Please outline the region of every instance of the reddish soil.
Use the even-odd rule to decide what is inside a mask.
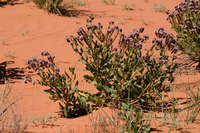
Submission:
[[[76,66],[77,71],[80,79],[82,72],[82,66],[74,61],[79,58],[74,53],[70,46],[65,42],[65,35],[70,35],[75,33],[80,26],[85,26],[85,22],[88,14],[94,14],[96,17],[95,21],[102,22],[105,26],[109,21],[113,20],[119,24],[127,34],[129,32],[134,28],[145,27],[145,32],[152,38],[154,34],[154,29],[161,27],[163,27],[168,31],[173,32],[170,27],[170,25],[166,20],[166,14],[161,12],[156,12],[153,5],[162,3],[167,9],[173,9],[174,5],[184,0],[148,0],[148,3],[143,0],[118,0],[117,5],[106,5],[100,0],[86,0],[86,5],[79,7],[74,7],[81,10],[81,14],[76,17],[62,17],[46,13],[46,12],[37,8],[33,2],[27,3],[23,1],[19,1],[13,6],[8,5],[1,8],[0,6],[0,50],[1,48],[0,57],[1,61],[14,61],[14,64],[8,65],[8,68],[24,68],[25,66],[26,60],[34,56],[39,56],[41,51],[46,50],[56,55],[56,63],[63,69],[71,65]],[[56,112],[59,110],[57,103],[52,102],[43,91],[46,88],[39,85],[25,84],[23,83],[23,79],[14,79],[11,84],[14,94],[22,98],[18,103],[19,112],[23,112],[23,117],[29,121],[34,117],[48,115],[57,116]],[[26,131],[30,133],[64,133],[73,132],[77,133],[90,132],[88,115],[74,119],[66,119],[60,118],[55,122],[55,126],[51,127],[43,128],[41,126],[35,127],[31,123]],[[186,84],[191,83],[192,88],[200,86],[199,79],[200,81],[200,76],[199,72],[194,74],[186,75],[187,74],[177,75],[175,83],[177,86],[177,90],[176,94],[180,97],[185,95],[184,90]],[[197,124],[186,126],[190,129],[185,129],[183,130],[195,133],[200,132],[200,126]],[[134,4],[134,10],[128,11],[122,9],[121,5],[126,3],[130,4]],[[168,132],[169,128],[166,126],[161,127],[155,126],[162,132]],[[88,90],[91,90],[90,86],[86,85],[85,83],[81,83],[81,87]],[[181,132],[177,130],[173,132]]]

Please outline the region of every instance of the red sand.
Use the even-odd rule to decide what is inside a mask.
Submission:
[[[116,5],[104,5],[101,0],[86,0],[86,5],[81,7],[75,7],[84,11],[84,13],[77,17],[62,17],[46,13],[44,11],[37,8],[34,3],[30,2],[30,3],[17,4],[13,6],[5,6],[4,8],[0,8],[0,50],[1,48],[0,57],[1,61],[7,61],[12,60],[16,62],[8,67],[18,67],[22,68],[25,66],[26,60],[34,56],[39,56],[41,51],[46,50],[56,55],[56,61],[61,68],[66,68],[70,65],[76,66],[79,74],[82,75],[81,66],[74,61],[78,58],[77,57],[65,40],[65,35],[70,35],[75,33],[80,26],[85,26],[85,21],[88,14],[94,14],[96,17],[95,21],[99,21],[105,24],[112,20],[119,23],[119,25],[126,33],[134,28],[145,27],[145,32],[153,37],[155,27],[156,28],[163,27],[168,31],[174,32],[170,29],[170,25],[166,20],[166,14],[164,13],[154,11],[154,3],[161,3],[169,9],[173,9],[174,5],[184,0],[148,0],[148,2],[143,2],[146,0],[118,0]],[[11,84],[14,93],[18,94],[18,96],[22,97],[18,104],[20,111],[23,111],[23,116],[29,120],[36,116],[51,115],[56,116],[56,113],[59,109],[57,104],[48,99],[48,95],[43,92],[45,88],[39,85],[33,86],[30,84],[24,84],[22,80],[13,80],[16,82]],[[89,123],[88,115],[75,119],[66,119],[60,118],[55,123],[57,126],[47,128],[35,127],[30,124],[26,132],[33,133],[67,133],[71,131],[76,133],[91,132],[87,127]],[[182,91],[185,88],[184,83],[190,83],[195,86],[200,86],[199,81],[200,74],[194,74],[189,76],[185,75],[177,76],[175,83],[178,86],[177,93],[180,97]],[[134,4],[132,11],[123,10],[121,5],[127,3]],[[200,132],[200,128],[187,129],[194,133]],[[164,132],[168,132],[169,128],[165,127],[157,127]],[[80,85],[86,89],[90,89],[89,86],[83,83]],[[16,58],[11,58],[12,55]],[[193,125],[197,127],[200,125]]]

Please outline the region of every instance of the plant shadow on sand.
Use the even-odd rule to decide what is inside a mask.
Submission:
[[[17,2],[20,0],[8,0],[6,1],[0,1],[0,7],[3,7],[7,5],[11,5],[12,6],[20,4],[25,4],[21,2]]]
[[[22,68],[17,67],[11,68],[7,68],[7,65],[16,63],[13,61],[3,61],[5,62],[1,62],[0,65],[0,84],[4,84],[6,79],[7,81],[8,79],[9,83],[15,83],[14,79],[23,79],[24,75],[24,69]]]

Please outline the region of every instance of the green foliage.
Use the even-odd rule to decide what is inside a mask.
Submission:
[[[174,65],[170,61],[165,63],[160,63],[159,58],[169,60],[164,49],[160,49],[154,44],[151,49],[147,50],[145,54],[142,53],[142,46],[145,41],[148,37],[144,35],[144,36],[141,35],[144,29],[142,27],[139,31],[135,29],[135,33],[130,34],[130,36],[125,36],[118,27],[113,24],[115,22],[110,22],[106,33],[103,32],[101,22],[97,25],[93,25],[89,20],[87,26],[87,32],[82,27],[77,31],[78,36],[69,38],[66,39],[71,45],[73,49],[76,53],[80,55],[80,59],[85,66],[86,71],[89,71],[90,74],[83,75],[85,79],[88,83],[92,83],[98,91],[98,95],[104,104],[105,102],[109,107],[109,102],[113,101],[117,107],[121,101],[129,103],[127,102],[139,103],[145,106],[156,100],[156,95],[162,92],[168,90],[162,85],[166,79],[172,79],[172,74],[174,70]],[[160,56],[157,60],[154,56],[155,51],[160,52]],[[118,36],[119,38],[118,47],[114,43]],[[166,71],[163,69],[165,68],[169,69]]]
[[[168,19],[171,24],[172,28],[176,31],[177,35],[178,46],[182,53],[183,54],[185,54],[189,56],[189,62],[192,61],[192,63],[198,63],[197,67],[199,70],[200,66],[200,35],[199,37],[200,31],[199,29],[200,25],[200,10],[199,6],[200,2],[195,0],[189,0],[185,2],[182,2],[178,5],[176,6],[174,11],[172,12],[168,12]],[[191,65],[190,63],[187,65]]]
[[[3,133],[24,133],[24,132],[28,125],[26,121],[23,118],[21,113],[20,115],[17,111],[16,104],[17,103],[19,99],[16,99],[13,97],[12,90],[8,83],[5,83],[4,85],[0,87],[0,132]]]
[[[47,11],[49,13],[57,14],[61,16],[66,16],[70,15],[67,9],[63,3],[62,4],[63,0],[33,0],[34,3],[40,8]]]
[[[124,10],[133,10],[134,8],[133,9],[134,5],[132,4],[123,4],[121,5]]]
[[[120,125],[120,121],[121,121],[119,116],[118,114],[118,110],[112,109],[113,110],[109,110],[109,114],[108,112],[101,108],[99,108],[97,112],[89,114],[89,116],[90,124],[93,130],[92,133],[115,133],[119,132]]]
[[[102,0],[102,2],[108,5],[115,5],[116,4],[116,0]]]
[[[88,111],[86,106],[87,106],[85,97],[81,96],[79,93],[79,92],[81,93],[78,89],[79,82],[76,80],[76,76],[73,68],[69,68],[69,69],[71,73],[71,77],[66,71],[64,74],[56,76],[55,78],[51,79],[47,73],[43,72],[41,76],[42,78],[42,82],[39,83],[42,85],[47,86],[51,86],[51,88],[47,90],[44,91],[48,93],[51,95],[50,99],[54,101],[59,101],[60,108],[61,112],[60,111],[61,116],[68,117],[76,117],[78,116],[87,114]],[[72,83],[75,82],[75,84]]]
[[[67,0],[67,5],[70,7],[74,7],[75,5],[79,6],[83,6],[86,5],[86,2],[81,0]]]
[[[151,127],[149,126],[151,126],[151,122],[150,115],[145,116],[144,111],[141,109],[137,109],[133,106],[131,106],[125,103],[122,103],[121,110],[119,113],[120,118],[124,121],[124,123],[120,128],[120,132],[125,133],[125,132],[132,133],[146,133],[150,132]]]
[[[166,12],[167,10],[167,9],[164,4],[160,3],[160,4],[155,3],[154,6],[154,11],[159,12]]]
[[[165,33],[163,27],[156,31],[156,35],[157,39],[154,39],[152,47],[148,50],[143,49],[145,43],[149,37],[143,33],[144,29],[142,26],[139,30],[135,29],[127,36],[122,33],[122,29],[115,25],[113,21],[109,23],[109,24],[105,32],[102,23],[96,25],[92,23],[94,18],[91,14],[87,20],[86,29],[81,27],[77,32],[77,36],[66,37],[66,41],[70,44],[75,53],[80,57],[79,61],[85,65],[85,71],[84,78],[86,82],[93,85],[98,90],[94,95],[79,88],[79,83],[76,79],[75,68],[70,67],[68,72],[60,74],[60,70],[56,65],[54,61],[55,56],[50,54],[47,52],[42,52],[41,55],[46,57],[46,60],[34,58],[28,61],[28,67],[34,70],[40,78],[38,81],[39,84],[50,88],[44,91],[50,94],[50,99],[54,101],[58,101],[60,106],[60,115],[64,117],[77,117],[88,113],[100,107],[113,107],[121,111],[120,118],[126,121],[122,131],[134,131],[147,132],[151,129],[149,124],[144,123],[145,119],[144,111],[155,110],[159,107],[158,100],[162,97],[162,93],[168,91],[168,87],[164,86],[167,81],[173,82],[173,76],[176,66],[173,59],[167,50],[171,50],[171,53],[176,54],[175,49],[173,35]],[[32,81],[31,77],[27,76],[26,75],[25,82]],[[131,122],[131,114],[134,113],[134,122]],[[159,43],[163,41],[164,43]]]
[[[57,117],[46,115],[48,116],[44,116],[40,117],[40,116],[33,117],[31,122],[35,125],[33,126],[40,126],[41,124],[42,128],[49,127],[50,125],[50,127],[54,126],[54,122],[58,120],[58,118]]]
[[[187,95],[188,95],[188,96],[191,101],[192,102],[189,102],[187,109],[187,113],[185,122],[186,121],[187,123],[191,122],[194,123],[197,119],[198,115],[199,117],[200,111],[200,89],[198,88],[197,87],[196,92],[192,91],[189,87]]]

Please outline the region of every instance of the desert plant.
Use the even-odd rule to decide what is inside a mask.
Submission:
[[[110,23],[105,34],[103,32],[101,23],[94,25],[89,22],[87,25],[87,32],[82,27],[77,31],[78,36],[69,38],[66,39],[71,45],[75,52],[80,55],[82,61],[85,66],[86,70],[92,74],[83,76],[87,82],[92,84],[98,89],[99,93],[99,97],[104,100],[105,103],[115,100],[116,104],[120,101],[126,101],[131,100],[135,101],[142,100],[147,101],[147,99],[144,100],[145,97],[152,100],[153,100],[149,94],[155,90],[155,92],[159,92],[163,91],[161,88],[165,79],[173,80],[172,76],[175,66],[169,63],[168,57],[165,52],[167,46],[171,51],[172,49],[172,53],[176,53],[175,43],[176,43],[171,34],[167,34],[164,29],[160,29],[155,33],[159,37],[166,38],[165,43],[160,39],[155,39],[153,42],[157,45],[153,45],[153,47],[143,55],[142,50],[143,44],[148,38],[146,35],[142,36],[144,29],[143,27],[138,30],[134,29],[133,33],[128,36],[121,34],[122,30],[115,26],[114,22],[110,22]],[[160,51],[160,59],[153,58],[154,49]],[[119,37],[118,47],[114,43],[118,35]],[[146,91],[148,93],[146,96]]]
[[[81,0],[68,0],[67,3],[68,6],[70,7],[74,7],[75,5],[79,6],[83,6],[86,5],[86,2]]]
[[[121,109],[119,113],[120,118],[125,122],[121,125],[120,130],[120,132],[125,133],[125,132],[132,133],[146,133],[150,132],[151,128],[151,115],[149,114],[145,116],[144,111],[141,109],[137,109],[133,106],[131,104],[131,106],[126,103],[122,103]]]
[[[4,38],[2,41],[1,39],[1,44],[5,46],[7,46],[8,45],[6,40]]]
[[[134,8],[133,9],[134,5],[132,4],[123,4],[121,5],[124,10],[133,10]]]
[[[62,74],[60,74],[60,68],[55,65],[54,60],[55,56],[53,54],[51,55],[46,51],[45,51],[41,53],[41,55],[46,57],[47,59],[48,60],[35,58],[28,60],[28,68],[34,69],[41,78],[41,80],[38,80],[39,84],[43,85],[44,86],[50,86],[50,88],[44,91],[52,96],[50,96],[50,99],[54,101],[54,102],[59,101],[60,110],[59,114],[64,117],[76,117],[78,116],[87,114],[88,111],[86,107],[86,102],[84,97],[79,94],[83,91],[78,90],[78,87],[79,83],[76,79],[75,69],[71,67],[70,66],[69,70],[71,74],[70,76],[66,71]],[[24,83],[29,82],[33,82],[33,81],[30,75],[26,75]]]
[[[167,10],[167,9],[164,4],[160,3],[160,4],[155,3],[153,9],[155,10],[153,11],[160,12],[166,12]]]
[[[66,71],[61,75],[59,69],[54,62],[54,56],[46,52],[42,52],[42,55],[47,57],[47,60],[39,59],[35,58],[28,61],[28,67],[36,71],[40,78],[38,81],[41,85],[51,88],[45,91],[51,95],[51,99],[59,102],[61,109],[61,116],[68,117],[75,117],[86,114],[91,111],[100,107],[112,106],[114,104],[116,108],[120,109],[122,103],[128,103],[147,110],[147,107],[152,109],[156,106],[156,100],[160,97],[161,93],[167,91],[168,89],[164,84],[168,80],[173,83],[173,73],[176,66],[173,62],[175,55],[171,56],[167,54],[169,49],[173,55],[177,52],[176,45],[175,47],[176,42],[171,34],[166,33],[163,28],[156,30],[156,37],[153,41],[153,46],[148,51],[142,52],[145,41],[148,40],[148,36],[143,34],[144,29],[142,26],[139,30],[135,29],[127,36],[122,33],[122,29],[115,25],[113,21],[109,23],[105,33],[102,24],[98,22],[98,25],[93,24],[94,17],[91,15],[87,21],[86,29],[81,27],[77,32],[77,36],[66,37],[67,42],[71,45],[74,52],[80,56],[80,60],[85,66],[85,70],[88,72],[84,76],[85,81],[93,85],[97,89],[97,93],[93,94],[84,91],[78,88],[78,83],[74,69],[70,67],[69,70],[71,77]],[[32,81],[31,77],[26,75],[25,82]],[[155,54],[156,50],[160,54]],[[120,40],[117,43],[116,40]]]
[[[200,69],[200,36],[199,37],[200,29],[200,1],[196,0],[185,0],[185,2],[181,2],[179,5],[175,6],[175,7],[174,11],[170,12],[168,12],[168,18],[167,18],[171,24],[172,28],[176,30],[177,36],[178,47],[181,51],[183,55],[184,54],[188,55],[188,59],[185,62],[187,63],[182,63],[188,65],[197,64],[196,68],[199,69]]]
[[[119,116],[118,115],[118,110],[112,109],[110,112],[112,113],[109,113],[103,109],[101,107],[99,110],[94,113],[96,114],[95,116],[92,112],[89,116],[89,119],[92,130],[92,133],[117,133],[119,132],[120,122],[121,120]]]
[[[35,125],[33,126],[39,127],[37,126],[42,126],[42,128],[48,127],[52,127],[56,125],[54,123],[58,118],[54,116],[50,116],[48,115],[46,116],[40,116],[42,117],[39,116],[33,117],[31,122]]]
[[[197,117],[198,117],[200,113],[199,114],[200,110],[200,90],[199,88],[195,89],[198,91],[196,92],[192,91],[191,88],[188,88],[187,91],[188,98],[191,100],[188,104],[187,109],[187,113],[185,121],[188,122],[186,123],[193,122],[191,123],[195,122],[196,119],[197,121]]]
[[[57,14],[61,16],[67,16],[71,15],[67,8],[63,3],[63,0],[33,0],[34,3],[40,8],[47,11],[49,13]]]
[[[116,0],[102,0],[103,3],[109,5],[115,5],[116,4]]]
[[[11,90],[10,86],[6,83],[3,88],[2,86],[0,89],[0,133],[23,133],[27,127],[27,123],[26,122],[18,112],[17,113],[16,107],[15,105],[18,100],[17,99],[15,100],[12,99]]]

